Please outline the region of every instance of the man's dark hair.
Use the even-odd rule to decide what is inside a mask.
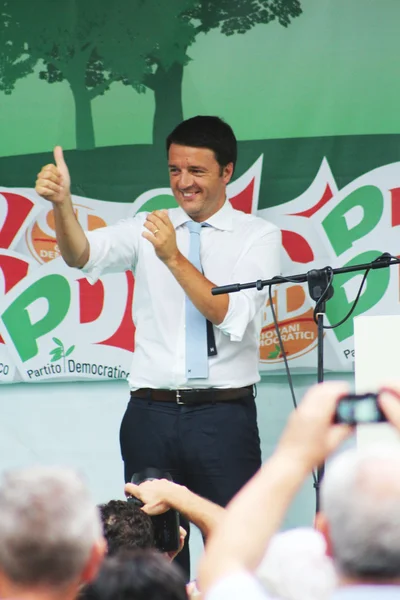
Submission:
[[[100,514],[103,525],[104,538],[106,538],[108,547],[108,555],[112,556],[122,549],[141,549],[154,548],[154,531],[152,522],[150,516],[134,504],[121,500],[111,500],[107,503],[99,505]]]
[[[220,118],[215,116],[196,116],[180,123],[168,136],[166,142],[167,154],[171,144],[200,148],[206,148],[213,151],[216,159],[222,169],[232,161],[234,168],[237,160],[237,141],[232,129],[227,123]]]
[[[104,561],[96,579],[85,587],[80,596],[80,600],[187,600],[186,588],[184,578],[178,567],[169,562],[163,555],[153,550],[139,550],[135,551],[124,552],[112,557],[107,557]]]

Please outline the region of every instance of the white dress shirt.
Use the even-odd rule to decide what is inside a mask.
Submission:
[[[214,327],[217,355],[209,358],[209,379],[187,380],[185,372],[185,293],[164,263],[157,257],[152,243],[142,237],[147,213],[139,213],[135,217],[123,220],[111,226],[86,233],[90,246],[90,257],[83,270],[93,284],[102,274],[132,270],[135,277],[133,320],[136,326],[135,349],[128,381],[131,390],[146,387],[160,389],[199,388],[236,388],[252,384],[260,380],[258,369],[260,320],[260,308],[265,305],[268,290],[258,291],[254,288],[230,294],[228,311],[222,323]],[[207,220],[208,226],[201,229],[201,262],[205,277],[217,286],[268,279],[280,274],[281,233],[277,227],[263,219],[235,210],[227,200],[223,207]],[[177,245],[181,253],[187,258],[189,245],[189,229],[183,224],[190,219],[181,207],[168,210],[169,217],[176,230]]]
[[[274,596],[270,596],[261,584],[251,573],[244,571],[238,571],[227,576],[216,582],[205,596],[205,600],[279,600]],[[343,587],[339,587],[330,597],[331,600],[399,600],[400,596],[400,585],[393,585],[378,584],[374,585],[351,585]],[[301,599],[301,593],[297,596]]]
[[[332,594],[331,599],[334,600],[400,600],[400,585],[380,584],[376,584],[365,584],[351,585],[340,587]]]
[[[216,583],[205,596],[205,600],[273,600],[260,583],[253,575],[245,571],[238,571],[227,576],[216,582]]]

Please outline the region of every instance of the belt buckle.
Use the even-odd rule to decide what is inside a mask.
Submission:
[[[179,405],[183,405],[186,404],[182,401],[181,400],[181,396],[180,391],[178,388],[176,391],[176,403]]]

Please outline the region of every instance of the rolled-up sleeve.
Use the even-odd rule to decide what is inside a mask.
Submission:
[[[282,238],[280,230],[272,225],[271,230],[264,233],[249,243],[237,262],[232,275],[232,283],[246,283],[259,280],[266,280],[281,274],[281,254]],[[265,287],[262,291],[253,288],[229,294],[229,303],[228,310],[224,319],[217,327],[233,341],[241,341],[248,325],[255,317],[265,304],[269,289]]]
[[[122,272],[126,270],[134,269],[136,263],[138,251],[139,237],[141,233],[143,222],[143,213],[136,217],[122,220],[114,225],[98,229],[85,233],[89,243],[90,248],[89,259],[82,271],[86,274],[87,278],[91,283],[95,283],[101,275],[108,273]]]

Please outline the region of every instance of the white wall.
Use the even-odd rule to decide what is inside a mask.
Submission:
[[[33,464],[53,464],[68,465],[80,470],[88,482],[96,502],[106,501],[111,498],[123,497],[123,472],[119,449],[119,425],[127,403],[128,394],[126,382],[117,382],[24,384],[4,385],[0,386],[0,474],[4,469]]]

